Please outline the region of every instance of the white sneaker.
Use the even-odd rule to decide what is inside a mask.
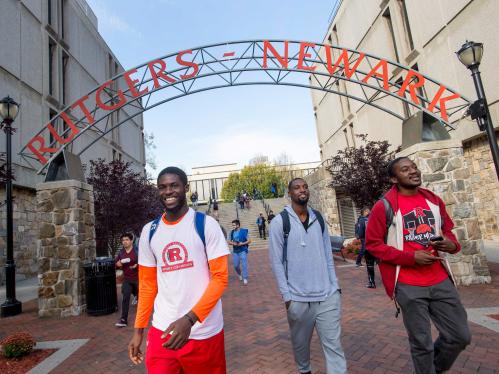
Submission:
[[[242,275],[239,275],[238,277],[240,281],[243,281],[243,279]]]
[[[247,285],[248,284],[248,280],[246,279],[244,279],[243,282],[244,285]]]

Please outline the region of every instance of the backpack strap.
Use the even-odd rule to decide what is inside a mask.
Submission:
[[[382,200],[384,207],[385,211],[386,223],[386,232],[384,240],[385,244],[387,243],[388,231],[393,222],[394,214],[393,210],[390,204],[386,198],[382,196]]]
[[[203,243],[206,252],[205,228],[206,216],[204,213],[196,211],[195,214],[195,228],[198,235]]]
[[[282,262],[284,266],[286,279],[288,279],[287,255],[287,251],[288,239],[290,231],[290,224],[289,213],[285,210],[283,210],[280,214],[282,218],[283,228],[283,234],[284,238],[283,249]]]
[[[312,209],[312,210],[316,216],[319,223],[320,224],[322,233],[324,233],[325,229],[325,222],[323,217],[320,212],[314,209]]]
[[[159,223],[162,217],[162,215],[161,215],[158,217],[152,222],[149,233],[149,244],[151,244],[151,241],[155,233],[156,232],[159,225]]]

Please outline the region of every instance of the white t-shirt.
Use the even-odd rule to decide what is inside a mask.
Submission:
[[[191,207],[179,223],[172,225],[166,224],[161,220],[150,244],[149,235],[152,221],[145,225],[142,231],[139,243],[139,265],[157,268],[158,293],[155,299],[152,325],[156,328],[164,331],[170,324],[183,316],[191,310],[204,294],[210,280],[207,258],[211,260],[226,255],[230,253],[225,239],[218,223],[211,216],[206,216],[205,229],[206,253],[202,242],[195,228],[195,212]],[[190,339],[206,339],[219,333],[223,327],[222,303],[220,299],[203,323],[197,322],[191,329]]]

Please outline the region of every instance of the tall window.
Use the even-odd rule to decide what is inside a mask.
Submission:
[[[67,73],[68,68],[69,56],[65,53],[63,51],[62,62],[62,76],[61,74],[62,82],[62,86],[61,84],[62,90],[61,99],[63,104],[66,104],[68,101],[68,96],[67,98],[68,93],[68,89],[67,84],[68,86]]]
[[[404,33],[405,35],[411,51],[414,50],[414,46],[410,25],[405,0],[397,0],[399,8],[400,13],[403,21]]]
[[[54,58],[55,60],[56,44],[51,40],[53,39],[49,39],[49,59],[48,63],[49,73],[49,94],[53,96],[54,96],[55,80],[55,75],[54,77],[55,69],[55,63]]]
[[[48,23],[49,25],[53,25],[53,17],[54,19],[52,4],[52,0],[47,0],[48,19]]]
[[[395,55],[397,62],[399,62],[400,61],[398,52],[397,47],[394,31],[389,7],[387,7],[387,8],[383,14],[383,18],[386,22],[390,33]]]
[[[57,112],[55,110],[51,109],[49,111],[49,120],[56,131],[57,133],[58,131],[58,125],[59,119],[57,119],[53,121],[53,119],[57,114]],[[53,144],[55,141],[55,139],[51,132],[49,132],[49,144]]]

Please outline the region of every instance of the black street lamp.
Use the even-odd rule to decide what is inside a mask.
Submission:
[[[476,120],[480,130],[486,132],[495,166],[497,176],[499,179],[499,149],[494,128],[489,111],[487,102],[480,74],[479,67],[483,53],[483,44],[471,41],[467,41],[456,53],[459,59],[467,68],[471,70],[472,76],[477,94],[478,100],[471,104],[469,109],[469,113],[472,119]]]
[[[22,312],[22,303],[16,300],[15,277],[15,266],[13,250],[13,224],[12,181],[13,177],[12,170],[12,154],[11,138],[14,131],[12,125],[18,113],[19,105],[10,96],[0,100],[0,111],[1,127],[6,135],[6,171],[5,175],[6,193],[7,225],[7,257],[5,266],[6,280],[6,301],[0,306],[1,312],[1,317],[5,317],[14,316]]]

